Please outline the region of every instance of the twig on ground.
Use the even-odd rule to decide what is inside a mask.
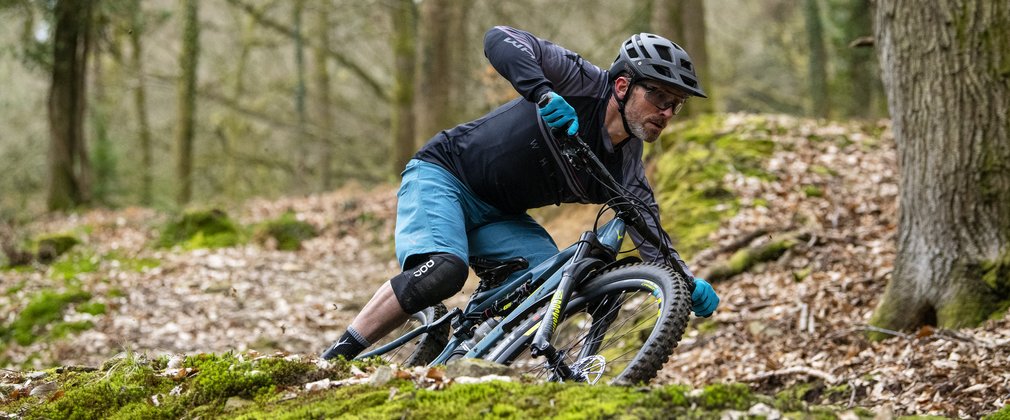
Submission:
[[[878,327],[870,325],[861,325],[857,328],[864,331],[870,331],[875,332],[901,337],[907,339],[913,338],[912,335],[893,330]]]
[[[839,379],[835,376],[829,373],[820,370],[802,366],[795,366],[788,368],[782,369],[770,372],[765,372],[749,376],[740,380],[744,382],[754,382],[776,376],[781,376],[795,374],[802,374],[819,378],[830,384],[834,384],[839,382]]]

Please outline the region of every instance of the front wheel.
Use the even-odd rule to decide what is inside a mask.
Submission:
[[[687,284],[681,276],[668,267],[655,264],[639,263],[618,268],[604,273],[582,285],[574,293],[551,340],[552,345],[564,355],[564,362],[575,370],[580,380],[595,383],[600,380],[615,384],[631,384],[649,381],[654,378],[682,337],[688,323],[691,299]],[[544,358],[533,358],[530,354],[530,344],[542,317],[541,309],[522,322],[513,330],[521,333],[507,335],[515,339],[500,344],[492,353],[492,359],[497,362],[511,365],[523,372],[553,380],[558,380],[549,370]]]

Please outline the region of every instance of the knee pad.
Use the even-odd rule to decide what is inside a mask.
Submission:
[[[468,275],[468,266],[463,260],[453,254],[443,253],[439,253],[430,255],[390,280],[390,284],[399,303],[405,313],[412,314],[422,310],[427,307],[435,305],[457,293],[462,289]]]

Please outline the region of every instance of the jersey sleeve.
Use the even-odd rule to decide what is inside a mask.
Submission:
[[[655,200],[654,193],[645,175],[642,163],[642,141],[633,139],[624,149],[623,174],[623,184],[632,194],[647,205],[656,218],[643,214],[643,219],[650,229],[655,232],[672,252],[672,256],[687,275],[693,277],[693,273],[679,254],[673,248],[669,235],[658,225],[660,213],[658,205]],[[639,247],[639,252],[644,261],[657,262],[663,262],[662,255],[658,248],[644,240],[642,235],[633,228],[629,226],[628,230],[634,243]]]
[[[535,102],[546,92],[553,91],[564,97],[573,96],[589,96],[597,94],[600,80],[606,77],[603,70],[582,59],[578,54],[545,40],[536,37],[528,32],[505,26],[496,26],[485,33],[484,44],[485,54],[492,66],[528,101]]]

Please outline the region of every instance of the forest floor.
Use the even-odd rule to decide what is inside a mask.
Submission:
[[[695,320],[655,382],[700,387],[714,383],[745,383],[759,393],[793,392],[806,402],[865,407],[886,415],[929,414],[972,419],[996,411],[1010,401],[1010,320],[994,320],[974,329],[893,332],[891,338],[876,343],[867,339],[867,322],[892,272],[897,221],[897,166],[892,137],[883,124],[868,133],[864,125],[824,124],[784,117],[768,117],[776,150],[763,166],[773,176],[766,180],[731,173],[725,181],[741,204],[738,212],[710,236],[711,247],[687,257],[699,273],[727,259],[743,237],[751,237],[750,247],[790,233],[804,232],[803,239],[775,261],[761,264],[715,285],[723,301],[713,318]],[[269,242],[216,249],[155,249],[151,245],[168,216],[149,209],[98,210],[37,221],[26,232],[73,232],[85,241],[64,258],[79,266],[76,273],[65,275],[54,265],[0,273],[0,306],[6,313],[5,325],[10,325],[33,297],[45,290],[79,286],[107,308],[104,314],[68,312],[65,320],[89,320],[94,327],[65,338],[7,345],[2,355],[12,367],[26,369],[65,365],[98,366],[115,354],[127,351],[157,355],[250,350],[315,355],[336,339],[377,286],[398,272],[391,241],[396,201],[394,186],[348,187],[332,193],[295,198],[253,200],[229,211],[244,226],[271,219],[291,210],[322,233],[295,252],[274,250]],[[593,223],[596,207],[567,206],[535,213],[561,244],[569,243]],[[472,280],[449,304],[461,305],[476,285]]]

